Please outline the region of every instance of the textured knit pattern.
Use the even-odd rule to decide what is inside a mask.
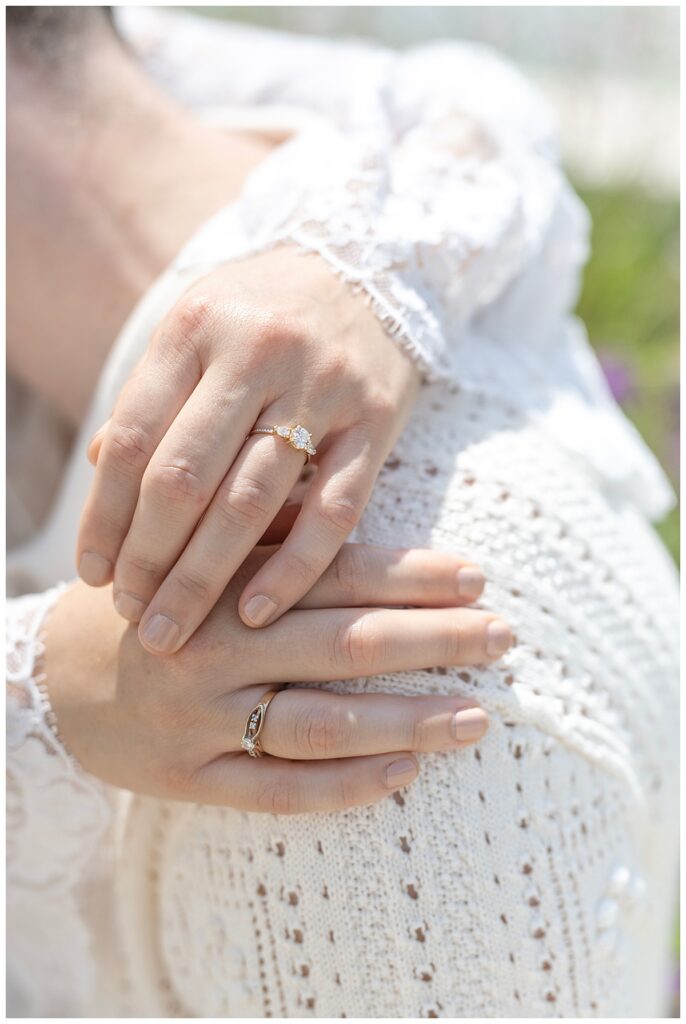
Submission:
[[[114,834],[97,815],[81,844],[113,859],[100,879],[99,900],[115,909],[112,925],[85,913],[84,882],[73,877],[63,921],[83,936],[65,1013],[173,1017],[545,1017],[660,1016],[665,1010],[670,922],[676,899],[677,624],[675,571],[645,520],[644,510],[665,508],[669,492],[655,464],[606,396],[582,333],[568,315],[585,246],[585,217],[557,169],[528,88],[496,59],[459,46],[437,49],[434,76],[430,53],[405,55],[222,29],[206,30],[145,12],[138,37],[153,70],[200,106],[222,97],[231,70],[235,102],[267,102],[276,97],[329,114],[333,124],[309,129],[267,160],[249,182],[244,199],[207,224],[128,324],[96,396],[92,417],[104,420],[129,367],[147,345],[152,314],[162,316],[171,291],[218,262],[290,237],[320,252],[337,271],[366,290],[385,323],[424,368],[425,383],[411,421],[384,468],[355,539],[392,546],[428,545],[468,556],[483,566],[489,583],[479,606],[497,611],[513,625],[517,645],[491,668],[439,669],[327,685],[342,692],[451,693],[474,696],[491,714],[490,731],[476,747],[457,753],[422,755],[418,782],[371,808],[289,818],[131,797],[87,779],[59,804],[59,817],[15,816],[16,841],[27,847],[38,835],[45,867],[63,857],[88,800],[100,793],[119,814]],[[64,947],[37,924],[51,887],[28,882],[23,889],[32,911],[12,919],[10,974],[21,1013],[50,1013],[50,981],[27,994],[20,983],[37,961],[42,979],[60,975]],[[423,143],[459,93],[443,87],[448,66],[454,82],[470,82],[469,167]],[[359,154],[373,154],[362,188],[342,189],[338,161],[304,185],[315,138],[330,140],[352,182],[359,181]],[[24,599],[34,618],[16,617],[20,643],[30,652],[17,679],[33,695],[35,643],[45,597]],[[378,160],[414,135],[420,143],[392,168]],[[20,790],[19,805],[41,791],[42,759]],[[385,116],[388,135],[371,141],[361,121]],[[73,780],[75,766],[63,751],[60,771]],[[73,478],[63,508],[86,485]],[[15,886],[22,859],[10,861],[10,887]],[[21,764],[23,743],[9,754]]]

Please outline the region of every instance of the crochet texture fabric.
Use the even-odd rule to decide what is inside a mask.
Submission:
[[[113,352],[82,436],[107,415],[113,398],[174,295],[214,264],[290,239],[323,255],[335,271],[364,290],[389,329],[421,365],[426,379],[410,423],[384,467],[355,539],[392,546],[427,545],[464,554],[483,565],[489,583],[481,604],[512,622],[517,646],[489,668],[434,670],[328,685],[334,690],[472,694],[489,712],[492,726],[483,741],[464,753],[424,755],[416,784],[371,808],[288,818],[143,799],[105,786],[83,773],[58,742],[40,678],[40,632],[54,592],[10,602],[10,730],[9,987],[13,1012],[21,1015],[410,1017],[655,1016],[665,1012],[669,934],[676,885],[677,628],[675,572],[645,518],[665,509],[668,489],[652,459],[609,400],[579,325],[569,317],[586,248],[586,215],[558,170],[547,112],[517,74],[489,53],[455,44],[410,50],[406,54],[235,29],[208,30],[193,19],[130,10],[121,21],[157,77],[193,105],[285,102],[319,115],[252,174],[242,199],[206,224],[132,317]],[[71,549],[59,508],[78,507],[89,477],[72,467],[41,545],[17,564],[41,588],[68,576]]]

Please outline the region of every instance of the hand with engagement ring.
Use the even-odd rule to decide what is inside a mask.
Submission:
[[[273,623],[313,587],[361,517],[381,467],[406,423],[417,393],[420,376],[414,363],[384,329],[363,296],[356,294],[318,256],[283,247],[221,267],[190,288],[159,326],[146,353],[122,391],[111,418],[95,436],[88,451],[97,471],[82,517],[78,542],[79,575],[93,587],[112,583],[115,608],[125,619],[138,624],[141,643],[152,653],[174,653],[189,640],[284,503],[310,457],[317,463],[299,516],[281,546],[245,586],[238,606],[243,623],[254,628]]]
[[[412,782],[419,771],[416,752],[458,751],[483,737],[489,718],[470,696],[426,694],[412,697],[376,692],[340,694],[303,684],[417,670],[430,666],[467,666],[495,661],[513,641],[508,626],[494,615],[469,606],[464,584],[476,599],[484,583],[480,569],[452,555],[425,550],[393,550],[347,543],[305,598],[267,631],[249,629],[237,615],[237,599],[244,582],[273,558],[274,546],[256,548],[189,643],[175,657],[157,658],[139,645],[135,631],[115,613],[107,590],[96,594],[79,582],[59,598],[47,627],[46,664],[50,699],[63,743],[85,770],[113,785],[156,797],[282,814],[334,810],[377,801]]]

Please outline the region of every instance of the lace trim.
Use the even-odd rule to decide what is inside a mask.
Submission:
[[[45,668],[45,637],[50,614],[68,585],[63,582],[46,593],[8,600],[7,633],[7,761],[8,875],[15,885],[71,888],[87,870],[91,855],[110,823],[111,813],[105,784],[85,771],[63,743],[49,698]],[[55,843],[54,835],[61,835],[61,843]]]

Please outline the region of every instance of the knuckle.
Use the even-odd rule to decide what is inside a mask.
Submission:
[[[208,337],[216,325],[219,314],[218,306],[215,299],[203,293],[198,292],[184,296],[179,300],[169,316],[164,334],[164,343],[173,349],[196,350],[200,347],[204,339]]]
[[[198,475],[185,465],[181,464],[167,464],[151,467],[146,475],[144,485],[147,492],[155,493],[162,502],[175,506],[179,505],[190,506],[202,510],[206,505],[210,497],[205,484]]]
[[[125,469],[141,469],[146,466],[152,454],[153,446],[145,431],[138,427],[128,425],[118,424],[113,426],[105,441],[106,454],[113,463]]]
[[[286,777],[271,779],[258,785],[256,792],[256,802],[257,810],[261,812],[282,815],[288,815],[296,813],[301,810],[302,804],[299,791],[293,780]]]
[[[333,568],[338,586],[343,593],[349,596],[353,596],[364,591],[368,581],[369,571],[368,562],[360,545],[350,545],[341,549],[334,562]]]
[[[398,407],[387,396],[373,398],[369,404],[368,416],[371,422],[382,425],[386,425],[396,419],[398,414]]]
[[[319,512],[321,518],[329,529],[347,534],[359,523],[363,510],[363,505],[360,499],[342,495],[329,495],[322,497]]]
[[[209,604],[213,597],[212,589],[207,579],[198,573],[190,569],[183,569],[174,574],[173,581],[176,586],[182,591],[185,597],[189,598],[195,604],[200,604],[205,605]]]
[[[122,559],[121,571],[118,561],[116,569],[116,580],[119,584],[124,579],[129,579],[133,577],[145,579],[148,583],[157,583],[163,575],[163,569],[157,562],[139,555],[125,553]]]
[[[342,705],[334,704],[330,707],[305,708],[296,718],[294,724],[294,736],[296,748],[300,751],[313,757],[323,757],[340,756],[350,745],[353,727],[350,717]]]
[[[352,387],[356,386],[354,376],[351,372],[351,367],[349,351],[344,348],[337,348],[327,353],[326,360],[324,367],[324,374],[327,379],[333,381],[346,381]]]
[[[445,645],[445,656],[448,664],[454,664],[460,659],[464,651],[465,643],[465,638],[463,628],[459,625],[451,624],[446,628],[444,641]]]
[[[306,585],[311,586],[317,578],[317,571],[313,564],[304,557],[294,552],[288,554],[283,571],[284,578],[296,583],[300,586]]]
[[[429,731],[427,720],[421,716],[414,718],[408,718],[405,729],[403,731],[403,740],[408,749],[412,750],[421,751],[428,748]]]
[[[358,671],[363,674],[373,675],[383,656],[383,642],[369,615],[338,627],[334,635],[333,645],[334,659],[337,666],[347,670]]]
[[[219,491],[217,495],[217,510],[221,518],[225,520],[226,525],[240,528],[248,527],[267,518],[272,510],[273,504],[270,486],[265,482],[253,477],[240,476],[229,484],[225,484]]]
[[[355,806],[359,803],[359,795],[358,788],[354,781],[348,774],[342,772],[336,777],[337,804],[340,808]]]
[[[306,333],[303,322],[303,312],[296,297],[290,300],[282,299],[271,308],[261,310],[256,323],[258,340],[267,347],[276,344],[280,346],[303,343]]]
[[[254,370],[262,370],[266,358],[278,352],[282,353],[288,342],[289,333],[286,315],[275,308],[271,309],[263,308],[258,310],[252,310],[250,317],[251,324],[250,337],[250,343],[244,351],[243,356],[250,368]]]

